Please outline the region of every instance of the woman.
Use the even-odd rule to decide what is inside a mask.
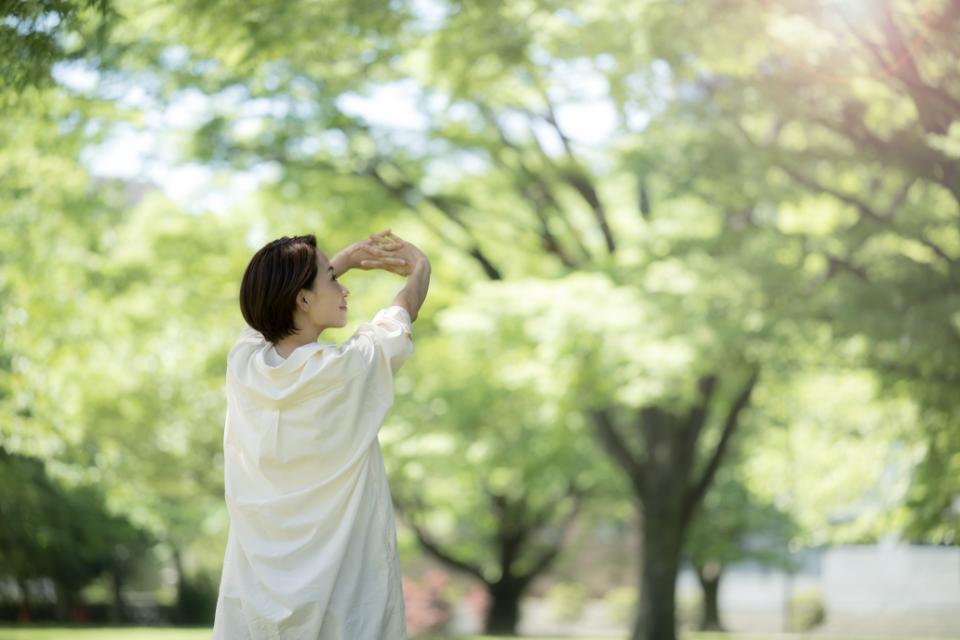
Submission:
[[[431,267],[422,251],[387,230],[351,245],[328,260],[312,235],[280,238],[261,248],[251,259],[241,282],[240,308],[248,325],[227,356],[227,412],[224,436],[225,494],[230,524],[213,634],[215,640],[392,640],[406,637],[393,510],[377,433],[393,400],[393,376],[414,350],[411,326],[427,294]],[[409,278],[390,306],[381,310],[342,344],[316,341],[323,330],[346,325],[348,289],[336,279],[351,268],[387,270]]]

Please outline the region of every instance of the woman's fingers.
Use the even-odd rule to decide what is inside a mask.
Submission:
[[[376,268],[385,268],[389,266],[399,266],[407,263],[406,259],[400,258],[383,258],[379,259],[367,259],[361,261],[361,265],[365,267]]]
[[[388,228],[382,232],[373,234],[370,234],[369,239],[375,243],[382,245],[389,245],[397,247],[403,246],[403,240],[394,234],[393,234],[392,229]]]
[[[379,264],[405,264],[406,260],[402,258],[393,258],[383,256],[385,257],[380,257],[368,259],[367,261],[372,262]]]
[[[384,247],[372,246],[368,248],[368,253],[376,257],[391,257],[396,255],[391,247]]]
[[[382,237],[371,239],[369,244],[372,246],[377,247],[392,249],[400,248],[403,244],[400,242],[392,241]]]
[[[388,252],[393,251],[402,247],[402,243],[389,242],[381,244],[373,243],[370,246],[371,249],[379,253],[384,253]]]

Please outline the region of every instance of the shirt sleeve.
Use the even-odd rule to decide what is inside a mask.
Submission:
[[[365,353],[365,360],[375,367],[382,366],[386,367],[391,375],[395,374],[414,351],[412,325],[409,313],[401,306],[395,305],[379,310],[371,321],[362,323],[343,346],[348,349],[357,349]]]

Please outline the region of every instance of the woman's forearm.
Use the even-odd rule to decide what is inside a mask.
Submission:
[[[352,268],[353,265],[350,264],[350,258],[346,249],[339,252],[330,259],[330,264],[334,270],[334,275],[338,277],[342,275]]]
[[[415,321],[427,294],[431,272],[430,262],[424,258],[416,264],[405,285],[396,296],[393,304],[405,308],[409,313],[411,321]]]

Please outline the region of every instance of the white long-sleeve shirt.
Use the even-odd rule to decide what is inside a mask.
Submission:
[[[414,351],[410,315],[401,306],[383,308],[339,347],[332,341],[299,346],[284,360],[260,333],[247,326],[229,353],[226,381],[227,409],[224,437],[225,493],[230,525],[213,632],[213,640],[393,640],[406,638],[394,514],[377,433],[393,400],[394,374]]]

